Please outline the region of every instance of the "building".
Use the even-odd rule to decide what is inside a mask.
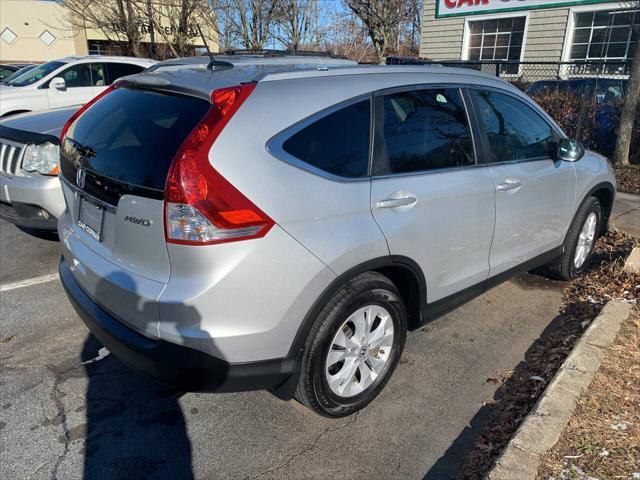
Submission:
[[[423,14],[420,56],[439,61],[445,60],[537,62],[573,62],[577,63],[605,61],[609,63],[600,73],[618,74],[624,70],[625,61],[631,59],[635,40],[632,30],[632,24],[640,24],[640,7],[630,8],[631,2],[604,0],[425,0]],[[532,66],[512,64],[503,66],[503,74],[520,75],[528,68],[532,71]]]
[[[83,25],[83,21],[71,21],[70,13],[65,7],[54,1],[38,0],[0,0],[0,62],[41,62],[73,55],[83,55],[94,53],[119,55],[123,53],[122,42],[107,38],[102,31]],[[171,56],[164,39],[171,36],[169,21],[163,22],[163,32],[156,32],[155,39],[158,53]],[[214,33],[203,27],[203,31],[209,47],[212,51],[218,51],[217,38]],[[149,49],[150,36],[146,25],[141,25],[142,41],[146,53]],[[197,36],[194,40],[194,50],[205,46]]]
[[[64,25],[65,11],[60,5],[54,2],[19,0],[0,0],[0,62],[41,62],[76,54],[87,54],[86,43],[78,32],[71,31]]]

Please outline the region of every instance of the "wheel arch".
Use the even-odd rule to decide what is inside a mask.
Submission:
[[[592,187],[583,197],[578,208],[591,196],[597,198],[600,203],[602,210],[602,220],[600,228],[599,236],[607,232],[609,218],[611,214],[615,197],[615,189],[612,183],[608,182],[601,182]]]
[[[294,394],[300,373],[300,363],[308,335],[315,320],[322,309],[334,294],[348,281],[365,272],[374,271],[386,276],[395,284],[403,298],[407,311],[407,325],[409,330],[415,329],[422,325],[426,312],[426,282],[423,271],[416,262],[407,257],[395,255],[372,259],[355,266],[341,274],[332,281],[318,297],[305,315],[295,336],[287,357],[293,359],[294,363],[293,371],[289,378],[281,385],[275,388],[272,392],[277,396],[284,399],[292,399]]]
[[[304,348],[307,336],[315,319],[322,309],[334,294],[348,281],[365,272],[374,271],[385,275],[396,285],[402,296],[407,309],[409,329],[414,329],[419,326],[423,317],[426,304],[426,283],[424,275],[419,265],[408,257],[393,255],[369,260],[353,267],[336,277],[325,289],[316,300],[306,314],[295,336],[288,356],[292,357],[298,355]]]
[[[20,109],[18,110],[12,110],[3,114],[0,118],[4,118],[19,114],[24,113],[30,113],[31,111],[32,110],[24,109]]]

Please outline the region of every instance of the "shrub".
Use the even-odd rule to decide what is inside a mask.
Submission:
[[[510,81],[510,83],[520,89],[521,91],[526,92],[527,88],[531,85],[531,82],[526,81],[522,79],[522,77],[517,78],[517,79]]]
[[[566,91],[554,90],[546,90],[532,97],[563,129],[570,138],[577,138],[587,147],[611,158],[615,147],[622,106],[622,102],[596,104],[593,96],[586,97]],[[640,164],[640,108],[636,115],[630,150],[630,164]]]
[[[589,148],[594,148],[597,140],[599,124],[593,100],[566,91],[554,90],[545,90],[532,97],[563,129],[569,138],[576,138]]]

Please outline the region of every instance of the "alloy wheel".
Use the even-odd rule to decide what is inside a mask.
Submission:
[[[591,212],[585,221],[579,234],[573,261],[575,269],[581,268],[587,259],[591,251],[595,239],[597,223],[597,216],[595,212]]]
[[[393,321],[389,312],[384,308],[378,305],[368,305],[360,308],[348,317],[338,329],[331,342],[325,364],[325,373],[327,382],[331,391],[338,396],[347,398],[355,396],[363,392],[372,385],[382,373],[389,360],[394,340],[394,330]]]

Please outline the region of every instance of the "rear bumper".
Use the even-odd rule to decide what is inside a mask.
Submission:
[[[71,303],[92,334],[122,362],[164,383],[186,391],[194,391],[225,392],[270,389],[274,389],[286,381],[293,371],[294,361],[286,358],[246,363],[230,363],[197,350],[158,339],[151,339],[129,328],[98,305],[82,290],[75,280],[66,261],[62,257],[59,268],[60,278]]]

